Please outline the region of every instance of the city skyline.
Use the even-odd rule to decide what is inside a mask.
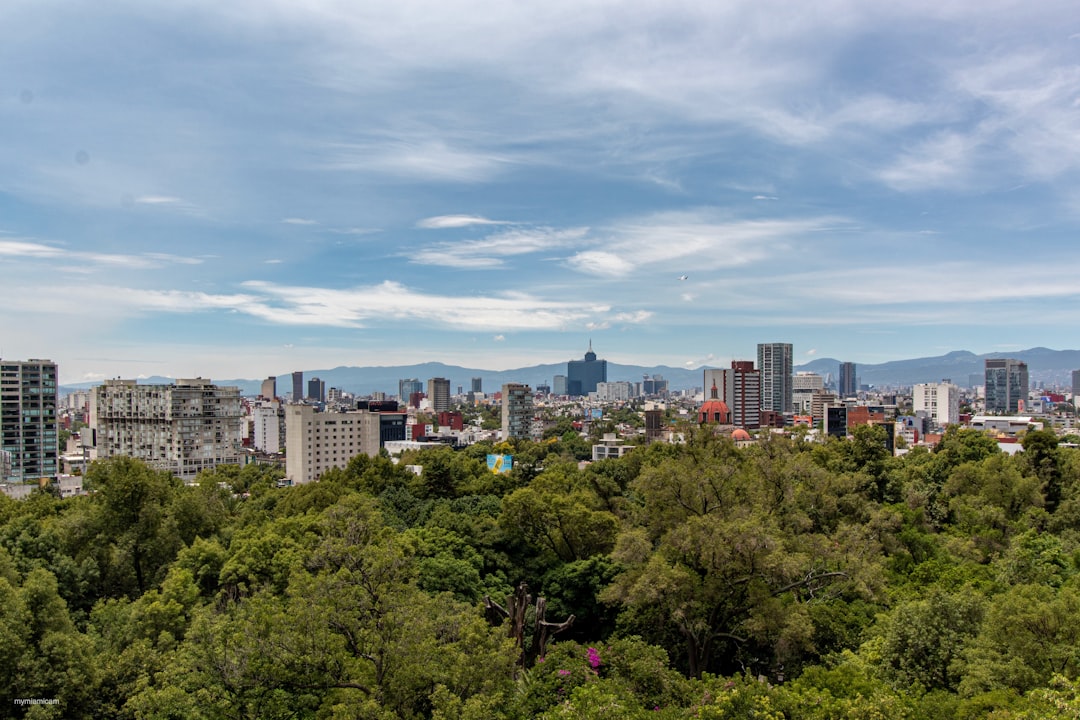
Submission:
[[[892,6],[836,1],[804,11],[785,3],[624,3],[546,3],[543,8],[411,2],[373,9],[338,0],[269,4],[243,0],[223,6],[198,0],[152,7],[124,0],[68,7],[13,0],[0,7],[0,22],[14,31],[0,53],[9,81],[0,99],[0,295],[0,358],[52,358],[65,384],[119,377],[261,377],[300,368],[385,365],[435,361],[495,370],[578,359],[590,341],[609,362],[696,368],[752,358],[757,343],[777,339],[793,344],[795,366],[826,356],[866,365],[963,349],[977,354],[1080,344],[1065,334],[1080,304],[1072,273],[1080,254],[1072,240],[1080,226],[1080,133],[1079,30],[1066,3],[908,3]]]

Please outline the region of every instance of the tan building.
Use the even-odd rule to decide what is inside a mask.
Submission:
[[[352,458],[360,454],[366,454],[373,457],[378,454],[385,440],[404,440],[405,413],[362,410],[347,412],[317,412],[313,406],[290,406],[286,408],[285,420],[286,430],[286,477],[292,484],[302,484],[315,481],[326,471],[335,467],[345,467]]]
[[[185,480],[194,478],[200,471],[212,469],[220,464],[239,464],[245,421],[239,387],[217,387],[209,379],[177,379],[173,385],[140,385],[134,380],[109,380],[93,389],[90,404],[90,433],[86,433],[89,445],[95,447],[99,458],[127,456],[142,460],[153,467],[170,472]]]

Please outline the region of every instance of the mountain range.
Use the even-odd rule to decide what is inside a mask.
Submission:
[[[976,355],[967,351],[954,351],[941,356],[892,361],[879,364],[856,364],[856,373],[860,384],[881,387],[909,386],[916,383],[949,380],[962,387],[981,384],[985,359],[1008,357],[1028,363],[1030,380],[1051,387],[1071,387],[1071,371],[1080,368],[1080,350],[1054,350],[1038,347],[1022,351]],[[470,389],[473,377],[481,378],[484,391],[493,393],[505,383],[518,382],[535,387],[542,384],[551,385],[554,375],[566,373],[566,363],[547,364],[502,371],[483,370],[431,362],[406,366],[340,367],[304,371],[305,383],[315,376],[326,382],[326,388],[335,387],[359,395],[381,392],[396,396],[400,379],[417,378],[425,384],[430,377],[445,377],[451,381],[451,392]],[[640,381],[644,376],[661,375],[668,380],[670,389],[679,390],[702,387],[702,367],[690,369],[660,365],[649,367],[608,362],[608,381]],[[808,371],[836,377],[840,361],[832,358],[820,358],[796,367],[795,371]],[[213,379],[217,385],[238,386],[244,395],[258,395],[262,379]],[[283,395],[291,390],[291,373],[278,374],[278,394]],[[91,382],[61,386],[61,393],[92,387],[100,383]],[[140,383],[171,383],[174,379],[157,376],[140,379]]]

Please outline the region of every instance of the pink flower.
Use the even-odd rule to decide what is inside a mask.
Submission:
[[[598,652],[596,648],[590,647],[588,650],[588,661],[592,668],[598,668],[601,664],[601,660]]]
[[[562,669],[558,669],[558,674],[561,676],[567,676],[571,674],[569,670]]]

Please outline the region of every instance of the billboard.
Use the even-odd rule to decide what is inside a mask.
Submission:
[[[488,454],[487,459],[488,469],[495,473],[504,473],[509,472],[512,468],[512,456],[503,454]]]

